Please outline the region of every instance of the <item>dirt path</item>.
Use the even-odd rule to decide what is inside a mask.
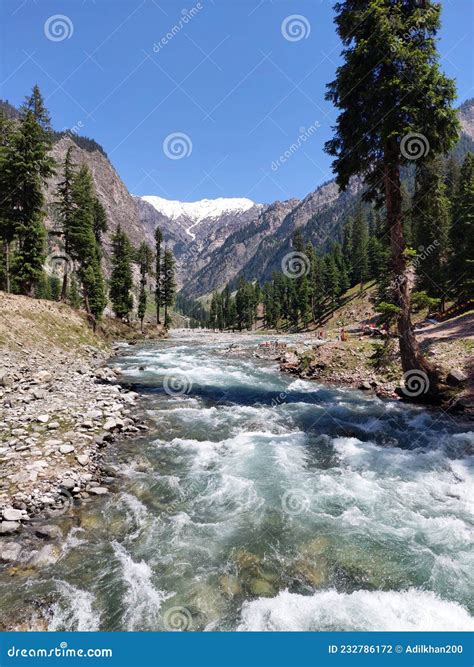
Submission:
[[[421,330],[416,333],[418,340],[437,339],[441,340],[462,338],[467,339],[474,339],[474,311],[446,321],[432,325]]]

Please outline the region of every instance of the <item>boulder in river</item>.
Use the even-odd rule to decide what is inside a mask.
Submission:
[[[12,534],[16,532],[20,529],[21,525],[19,522],[13,521],[4,521],[0,522],[0,535],[7,535]]]
[[[0,544],[0,562],[13,562],[18,560],[21,550],[21,546],[14,542],[5,542]]]
[[[44,539],[60,539],[62,536],[62,531],[58,526],[54,525],[45,525],[41,526],[37,526],[35,530],[36,535]]]

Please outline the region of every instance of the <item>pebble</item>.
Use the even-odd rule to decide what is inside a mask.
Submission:
[[[86,454],[80,454],[76,456],[76,459],[81,466],[86,466],[89,462],[89,456]]]
[[[91,493],[95,495],[104,495],[108,493],[108,489],[104,487],[98,486],[96,487],[92,487],[89,489],[89,493]]]
[[[62,445],[59,447],[59,451],[60,453],[65,455],[73,452],[75,448],[73,447],[75,446],[64,444],[66,445]]]

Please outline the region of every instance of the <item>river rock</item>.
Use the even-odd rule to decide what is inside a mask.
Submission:
[[[88,455],[86,454],[80,454],[76,456],[76,460],[78,461],[81,466],[86,466],[90,460]]]
[[[254,595],[258,597],[273,597],[275,594],[275,590],[269,582],[262,578],[251,579],[248,584],[248,588],[250,592]]]
[[[466,374],[460,369],[452,369],[448,374],[446,380],[449,385],[453,386],[457,386],[465,382],[468,378]]]
[[[76,482],[73,479],[67,478],[63,480],[62,480],[61,484],[63,488],[67,490],[71,490],[76,486]]]
[[[12,562],[18,560],[21,550],[21,546],[14,542],[6,542],[1,544],[0,545],[0,561],[5,562]]]
[[[38,383],[43,383],[48,382],[52,380],[52,374],[48,371],[42,370],[44,371],[40,371],[33,376],[33,380]]]
[[[44,446],[49,447],[59,447],[62,443],[62,441],[58,439],[49,439],[44,442]]]
[[[107,419],[103,426],[104,430],[109,431],[111,431],[116,428],[116,420],[114,419]]]
[[[47,414],[41,414],[43,415],[39,415],[36,419],[37,422],[45,424],[49,421],[49,415]]]
[[[12,379],[5,369],[1,368],[0,371],[0,386],[6,388],[11,386],[12,384]]]
[[[43,526],[37,526],[35,530],[35,534],[39,537],[46,539],[58,539],[62,537],[62,531],[58,526],[54,525],[45,525]]]
[[[11,522],[20,521],[23,517],[23,513],[21,510],[17,509],[9,508],[5,508],[3,511],[3,520],[8,522],[11,521]]]
[[[241,592],[241,588],[240,583],[238,579],[235,575],[229,575],[225,574],[227,575],[222,575],[219,579],[220,586],[224,593],[227,597],[232,598],[240,594]]]
[[[59,451],[60,453],[65,455],[73,452],[74,450],[74,446],[65,444],[66,445],[62,445],[59,447]]]
[[[34,554],[30,561],[30,565],[37,567],[46,567],[55,564],[59,559],[61,552],[59,548],[55,545],[47,544]]]
[[[98,487],[93,487],[89,489],[89,493],[93,494],[94,495],[104,495],[108,493],[108,489],[104,487],[96,486]]]
[[[12,534],[16,532],[20,529],[21,525],[19,522],[9,521],[2,521],[0,524],[0,535],[5,535]]]

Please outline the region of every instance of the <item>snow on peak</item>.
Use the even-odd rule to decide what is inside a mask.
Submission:
[[[216,218],[225,213],[232,212],[244,212],[256,205],[252,200],[245,198],[228,198],[206,199],[194,202],[185,202],[169,200],[156,196],[143,196],[140,198],[152,205],[156,210],[172,219],[176,219],[184,216],[195,223],[197,223],[207,218]]]

